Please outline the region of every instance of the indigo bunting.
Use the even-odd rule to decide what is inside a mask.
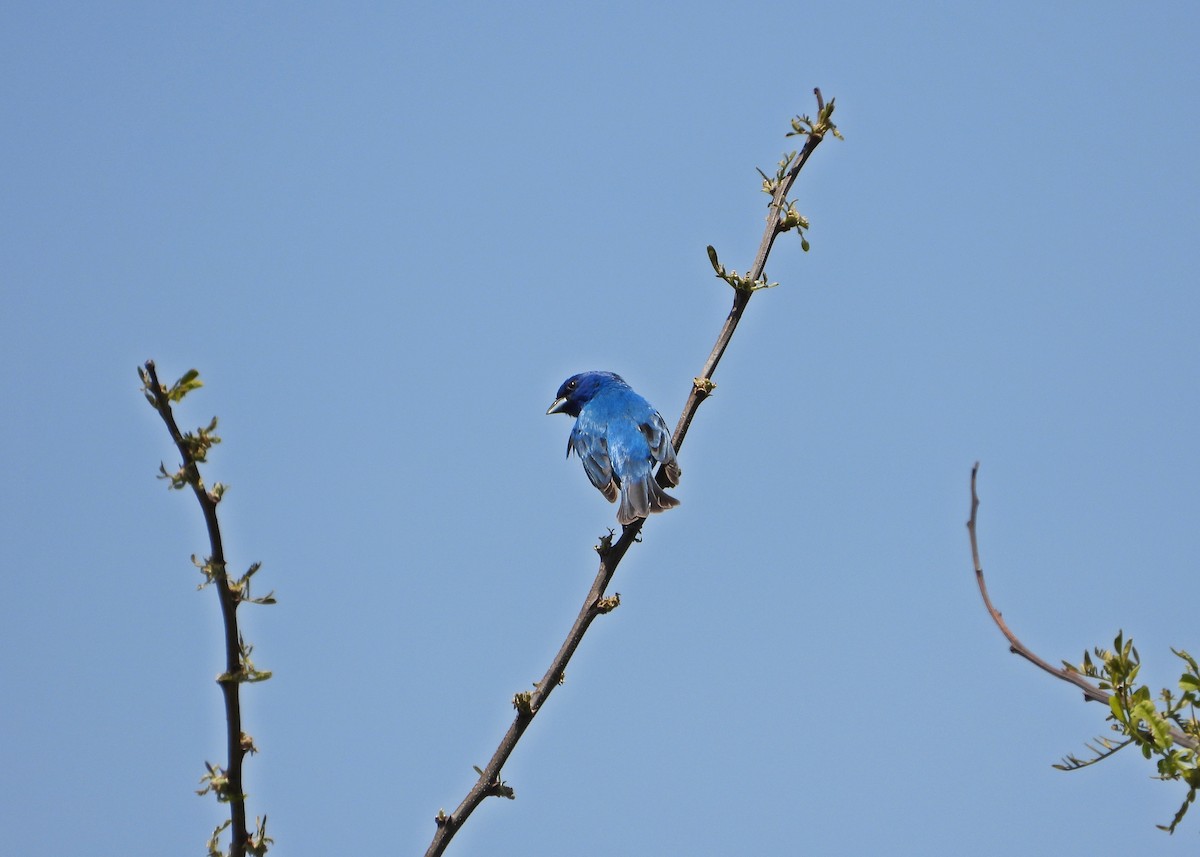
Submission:
[[[611,372],[595,371],[574,375],[562,384],[547,414],[563,413],[577,418],[568,441],[567,458],[573,450],[581,460],[590,482],[612,503],[621,498],[616,520],[623,525],[679,505],[678,500],[664,492],[655,479],[651,469],[660,462],[667,486],[677,486],[681,474],[668,427],[661,415],[619,376]]]

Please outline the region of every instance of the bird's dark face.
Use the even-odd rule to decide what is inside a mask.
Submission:
[[[595,371],[577,374],[568,379],[560,386],[555,399],[546,414],[563,413],[573,417],[578,417],[582,407],[592,400],[597,393],[606,386],[617,384],[625,385],[623,379],[613,373]]]

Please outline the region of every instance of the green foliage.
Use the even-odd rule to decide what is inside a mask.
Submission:
[[[202,796],[211,792],[215,794],[219,802],[229,802],[234,796],[225,770],[219,766],[205,761],[207,772],[200,780],[202,788],[196,790],[197,794]]]
[[[522,691],[515,694],[512,701],[513,707],[521,714],[526,717],[531,716],[532,712],[531,704],[532,698],[532,692],[528,691]]]
[[[218,419],[214,415],[207,427],[199,428],[194,432],[184,433],[183,437],[188,453],[196,463],[206,463],[208,450],[213,446],[221,442],[221,438],[215,435]]]
[[[1127,746],[1136,745],[1146,759],[1157,758],[1157,779],[1182,781],[1189,788],[1184,800],[1170,824],[1158,826],[1172,834],[1195,799],[1200,782],[1200,727],[1195,712],[1200,703],[1200,670],[1194,658],[1185,651],[1171,651],[1185,663],[1185,670],[1178,683],[1181,692],[1178,696],[1169,689],[1162,689],[1155,700],[1149,687],[1137,682],[1140,666],[1140,657],[1132,641],[1118,632],[1111,651],[1094,648],[1095,661],[1086,651],[1080,665],[1064,663],[1066,669],[1094,680],[1100,689],[1109,693],[1109,719],[1113,731],[1123,736],[1122,740],[1096,739],[1099,746],[1087,745],[1094,757],[1085,761],[1069,755],[1056,768],[1063,770],[1077,770],[1107,758]]]
[[[831,98],[827,104],[821,105],[815,122],[806,115],[799,115],[791,121],[792,131],[785,136],[806,136],[823,138],[826,133],[830,133],[839,140],[845,139],[831,120],[835,107],[835,98]]]
[[[495,778],[488,785],[488,794],[492,796],[504,797],[511,800],[515,800],[515,792],[505,781]],[[480,777],[484,777],[484,771],[478,766],[473,766],[473,768]]]
[[[188,486],[195,486],[203,491],[203,484],[196,464],[207,462],[207,453],[213,446],[221,442],[221,438],[215,434],[218,420],[215,415],[207,426],[198,428],[195,432],[186,432],[181,436],[185,454],[192,463],[184,463],[176,472],[169,472],[161,462],[158,478],[168,480],[170,489],[180,490]],[[215,503],[220,501],[228,486],[216,482],[209,495]]]
[[[796,229],[801,239],[802,251],[809,252],[810,245],[804,233],[809,227],[809,220],[795,208],[795,202],[785,199],[780,203],[776,203],[775,198],[781,187],[786,185],[788,173],[792,169],[799,152],[793,151],[784,153],[778,164],[774,176],[769,176],[760,169],[756,168],[762,178],[762,191],[772,198],[769,207],[778,206],[781,212],[781,217],[776,229],[779,234]]]
[[[246,850],[247,854],[253,857],[263,857],[274,840],[266,835],[266,828],[267,816],[264,814],[260,819],[256,817],[256,830],[250,837]]]
[[[157,390],[149,372],[150,367],[139,367],[138,371],[143,384],[143,392],[149,403],[157,410],[161,410],[162,406],[169,403],[178,403],[192,390],[200,388],[204,385],[199,379],[199,371],[193,368],[189,370],[168,389],[165,385],[157,385]]]
[[[194,553],[191,557],[191,561],[201,572],[204,578],[203,582],[197,586],[198,590],[226,577],[225,568],[223,564],[216,564],[210,556],[201,562]]]
[[[263,605],[277,604],[273,589],[265,596],[256,597],[251,595],[251,577],[261,569],[261,562],[254,562],[242,577],[234,579],[228,579],[225,566],[215,562],[210,556],[201,561],[194,553],[191,557],[192,563],[200,570],[204,579],[196,588],[201,589],[220,580],[225,581],[231,593],[238,603],[245,602]]]
[[[809,220],[796,210],[794,202],[786,202],[787,207],[784,211],[779,224],[779,232],[785,232],[794,228],[800,236],[802,250],[807,253],[810,249],[810,244],[804,232],[809,228]]]
[[[250,657],[254,648],[239,634],[239,669],[234,673],[227,672],[220,674],[217,678],[217,682],[231,682],[254,683],[271,679],[272,672],[258,670]]]
[[[596,608],[597,613],[602,615],[611,612],[619,606],[621,598],[619,592],[614,592],[612,596],[601,598],[596,602]]]
[[[249,840],[246,845],[246,853],[255,857],[263,857],[274,840],[266,835],[266,826],[267,816],[263,815],[260,819],[256,818],[256,828],[254,833],[249,836]],[[220,848],[219,841],[220,835],[230,826],[231,822],[227,820],[215,828],[207,844],[207,857],[226,857],[225,852]]]
[[[218,421],[215,415],[207,426],[199,428],[194,432],[183,433],[178,441],[185,460],[178,470],[171,472],[160,462],[159,478],[170,482],[169,488],[177,491],[191,485],[198,490],[204,491],[197,464],[206,462],[208,450],[222,441],[215,433]],[[175,432],[171,404],[180,402],[189,392],[202,386],[197,369],[190,369],[169,388],[157,382],[152,360],[138,370],[144,396]],[[218,482],[208,494],[214,504],[220,501],[227,487]]]
[[[785,152],[778,163],[775,175],[771,178],[759,168],[756,168],[763,180],[762,185],[762,192],[772,197],[785,182],[787,175],[799,153],[795,151]]]
[[[784,152],[773,176],[769,176],[759,168],[758,172],[763,177],[762,190],[772,198],[770,206],[778,208],[781,217],[775,230],[780,234],[795,229],[800,238],[802,251],[809,252],[810,244],[805,233],[809,226],[809,220],[797,210],[794,201],[776,198],[787,184],[789,174],[798,168],[797,158],[802,157],[798,151]],[[831,99],[827,104],[823,103],[818,92],[819,112],[815,121],[803,114],[791,119],[791,130],[786,137],[803,136],[811,138],[806,151],[808,151],[828,133],[840,140],[845,140],[831,119],[835,106],[835,99]]]
[[[273,604],[277,603],[273,590],[263,597],[252,597],[250,591],[250,579],[261,567],[261,562],[254,562],[244,576],[234,581],[229,584],[239,602],[246,602],[263,605]]]
[[[215,828],[211,837],[207,844],[207,853],[208,857],[226,857],[219,844],[220,835],[230,826],[231,820],[226,820]]]
[[[720,262],[715,248],[709,244],[706,251],[717,277],[722,279],[735,289],[751,292],[762,289],[776,287],[779,283],[771,283],[766,280],[765,276],[757,280],[751,280],[738,274],[737,270],[729,272]]]
[[[199,379],[199,371],[193,368],[187,371],[170,389],[167,393],[168,399],[173,403],[177,403],[183,399],[188,392],[203,386],[203,384]]]

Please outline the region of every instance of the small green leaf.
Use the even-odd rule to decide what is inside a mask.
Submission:
[[[712,245],[707,245],[707,253],[711,264],[715,272],[719,275],[723,274],[723,269],[720,264],[716,250]]]
[[[191,369],[182,376],[172,387],[168,392],[168,397],[171,402],[179,402],[189,392],[204,385],[199,379],[199,372],[195,369]]]
[[[1151,733],[1155,747],[1161,749],[1167,749],[1172,743],[1168,724],[1159,714],[1153,703],[1148,700],[1141,700],[1130,711],[1131,719],[1143,722]]]

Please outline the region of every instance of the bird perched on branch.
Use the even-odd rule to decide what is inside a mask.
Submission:
[[[679,505],[680,501],[664,492],[653,475],[654,464],[661,464],[663,480],[667,486],[677,486],[681,474],[668,427],[661,415],[619,376],[611,372],[593,371],[574,375],[562,384],[547,414],[563,413],[577,418],[568,441],[567,456],[573,451],[579,456],[590,481],[611,503],[620,498],[617,520],[623,525]]]

